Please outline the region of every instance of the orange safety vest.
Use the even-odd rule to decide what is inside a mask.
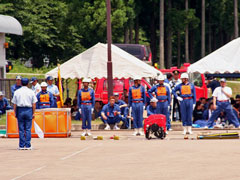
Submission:
[[[90,101],[91,99],[90,92],[81,92],[81,100],[84,101]]]

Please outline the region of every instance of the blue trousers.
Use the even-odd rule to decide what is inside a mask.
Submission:
[[[215,111],[213,111],[213,112],[207,123],[208,128],[212,128],[213,126],[214,120],[216,120],[219,115],[222,111],[225,111],[226,113],[227,119],[234,124],[235,127],[239,127],[239,122],[236,116],[234,115],[232,107],[230,103],[231,102],[219,102],[218,100],[217,105],[217,107]]]
[[[132,108],[133,122],[134,128],[142,128],[143,126],[143,103],[132,103]]]
[[[117,116],[111,117],[107,117],[107,120],[104,120],[102,117],[101,115],[101,120],[102,120],[104,124],[115,124],[120,122],[121,118],[118,114]]]
[[[166,116],[167,124],[166,122],[167,128],[167,130],[171,128],[171,124],[169,116],[168,105],[168,101],[164,101],[166,102],[157,102],[157,114],[162,114]]]
[[[207,121],[205,120],[197,120],[193,123],[196,125],[197,125],[197,127],[200,127],[198,128],[203,127],[207,126]]]
[[[92,107],[92,105],[83,105],[82,103],[81,107],[82,123],[82,129],[91,129],[91,125],[92,115],[91,111]]]
[[[19,147],[22,148],[26,147],[27,148],[31,147],[31,135],[32,121],[32,117],[33,113],[32,108],[26,107],[17,107],[17,116],[19,132]]]
[[[181,118],[183,126],[192,126],[192,122],[193,106],[193,99],[184,99],[184,100],[180,102],[180,104]]]

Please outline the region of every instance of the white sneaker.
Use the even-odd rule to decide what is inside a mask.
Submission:
[[[167,131],[172,131],[174,129],[171,128]]]
[[[117,125],[116,123],[113,129],[116,130],[120,130],[120,129]]]
[[[106,124],[106,128],[105,126],[104,130],[110,130],[111,129],[109,125],[110,124]]]
[[[18,147],[17,150],[25,150],[25,148]]]
[[[142,129],[141,127],[139,131],[140,136],[143,136],[144,134],[143,130]]]
[[[186,135],[187,131],[187,127],[185,126],[183,126],[183,133],[181,134]]]
[[[91,131],[92,130],[87,130],[86,134],[89,136],[92,136]]]
[[[192,126],[188,126],[187,129],[188,127],[188,132],[189,134],[193,134],[192,130]]]
[[[138,129],[135,129],[133,135],[133,136],[137,136],[138,134]]]
[[[25,150],[32,150],[32,147],[26,147]]]
[[[83,134],[82,132],[81,136],[86,136],[87,133],[86,130],[83,130]]]

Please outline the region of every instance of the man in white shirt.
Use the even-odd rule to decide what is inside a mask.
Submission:
[[[54,98],[53,108],[57,108],[57,97],[58,97],[60,96],[58,87],[57,86],[53,84],[53,78],[52,76],[48,76],[47,78],[47,82],[48,86],[47,87],[47,91],[51,92],[53,94]]]
[[[212,128],[213,126],[214,121],[224,109],[228,118],[234,125],[237,128],[239,128],[239,122],[236,116],[234,115],[232,107],[230,101],[230,99],[232,95],[232,90],[231,88],[226,86],[226,80],[227,79],[223,78],[220,80],[220,84],[221,86],[216,88],[213,93],[213,109],[216,111],[213,111],[211,116],[207,123],[208,127],[208,128]]]
[[[16,90],[13,97],[12,102],[14,105],[14,109],[15,115],[18,121],[19,135],[19,150],[26,150],[24,149],[30,150],[32,149],[31,144],[31,136],[32,120],[34,116],[34,111],[35,113],[37,99],[33,91],[27,87],[28,83],[28,79],[26,78],[22,78],[21,80],[22,86],[23,87],[17,90]]]
[[[32,85],[32,89],[36,96],[41,90],[41,86],[40,86],[36,77],[32,77],[30,82]]]

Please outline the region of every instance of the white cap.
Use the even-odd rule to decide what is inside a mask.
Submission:
[[[136,80],[140,80],[143,79],[139,76],[136,76],[132,79]]]
[[[151,99],[150,102],[158,102],[158,101],[155,97]]]
[[[189,79],[189,77],[187,73],[182,73],[181,75],[181,79],[185,78]]]
[[[84,83],[90,83],[91,81],[91,79],[87,78],[85,78],[81,81]]]
[[[164,80],[164,76],[162,75],[160,75],[155,79],[160,80]]]
[[[221,82],[226,82],[226,79],[225,78],[221,78],[220,81]]]
[[[0,96],[3,96],[4,95],[2,91],[0,91]]]
[[[46,82],[42,82],[40,86],[43,87],[47,87],[48,86]]]

